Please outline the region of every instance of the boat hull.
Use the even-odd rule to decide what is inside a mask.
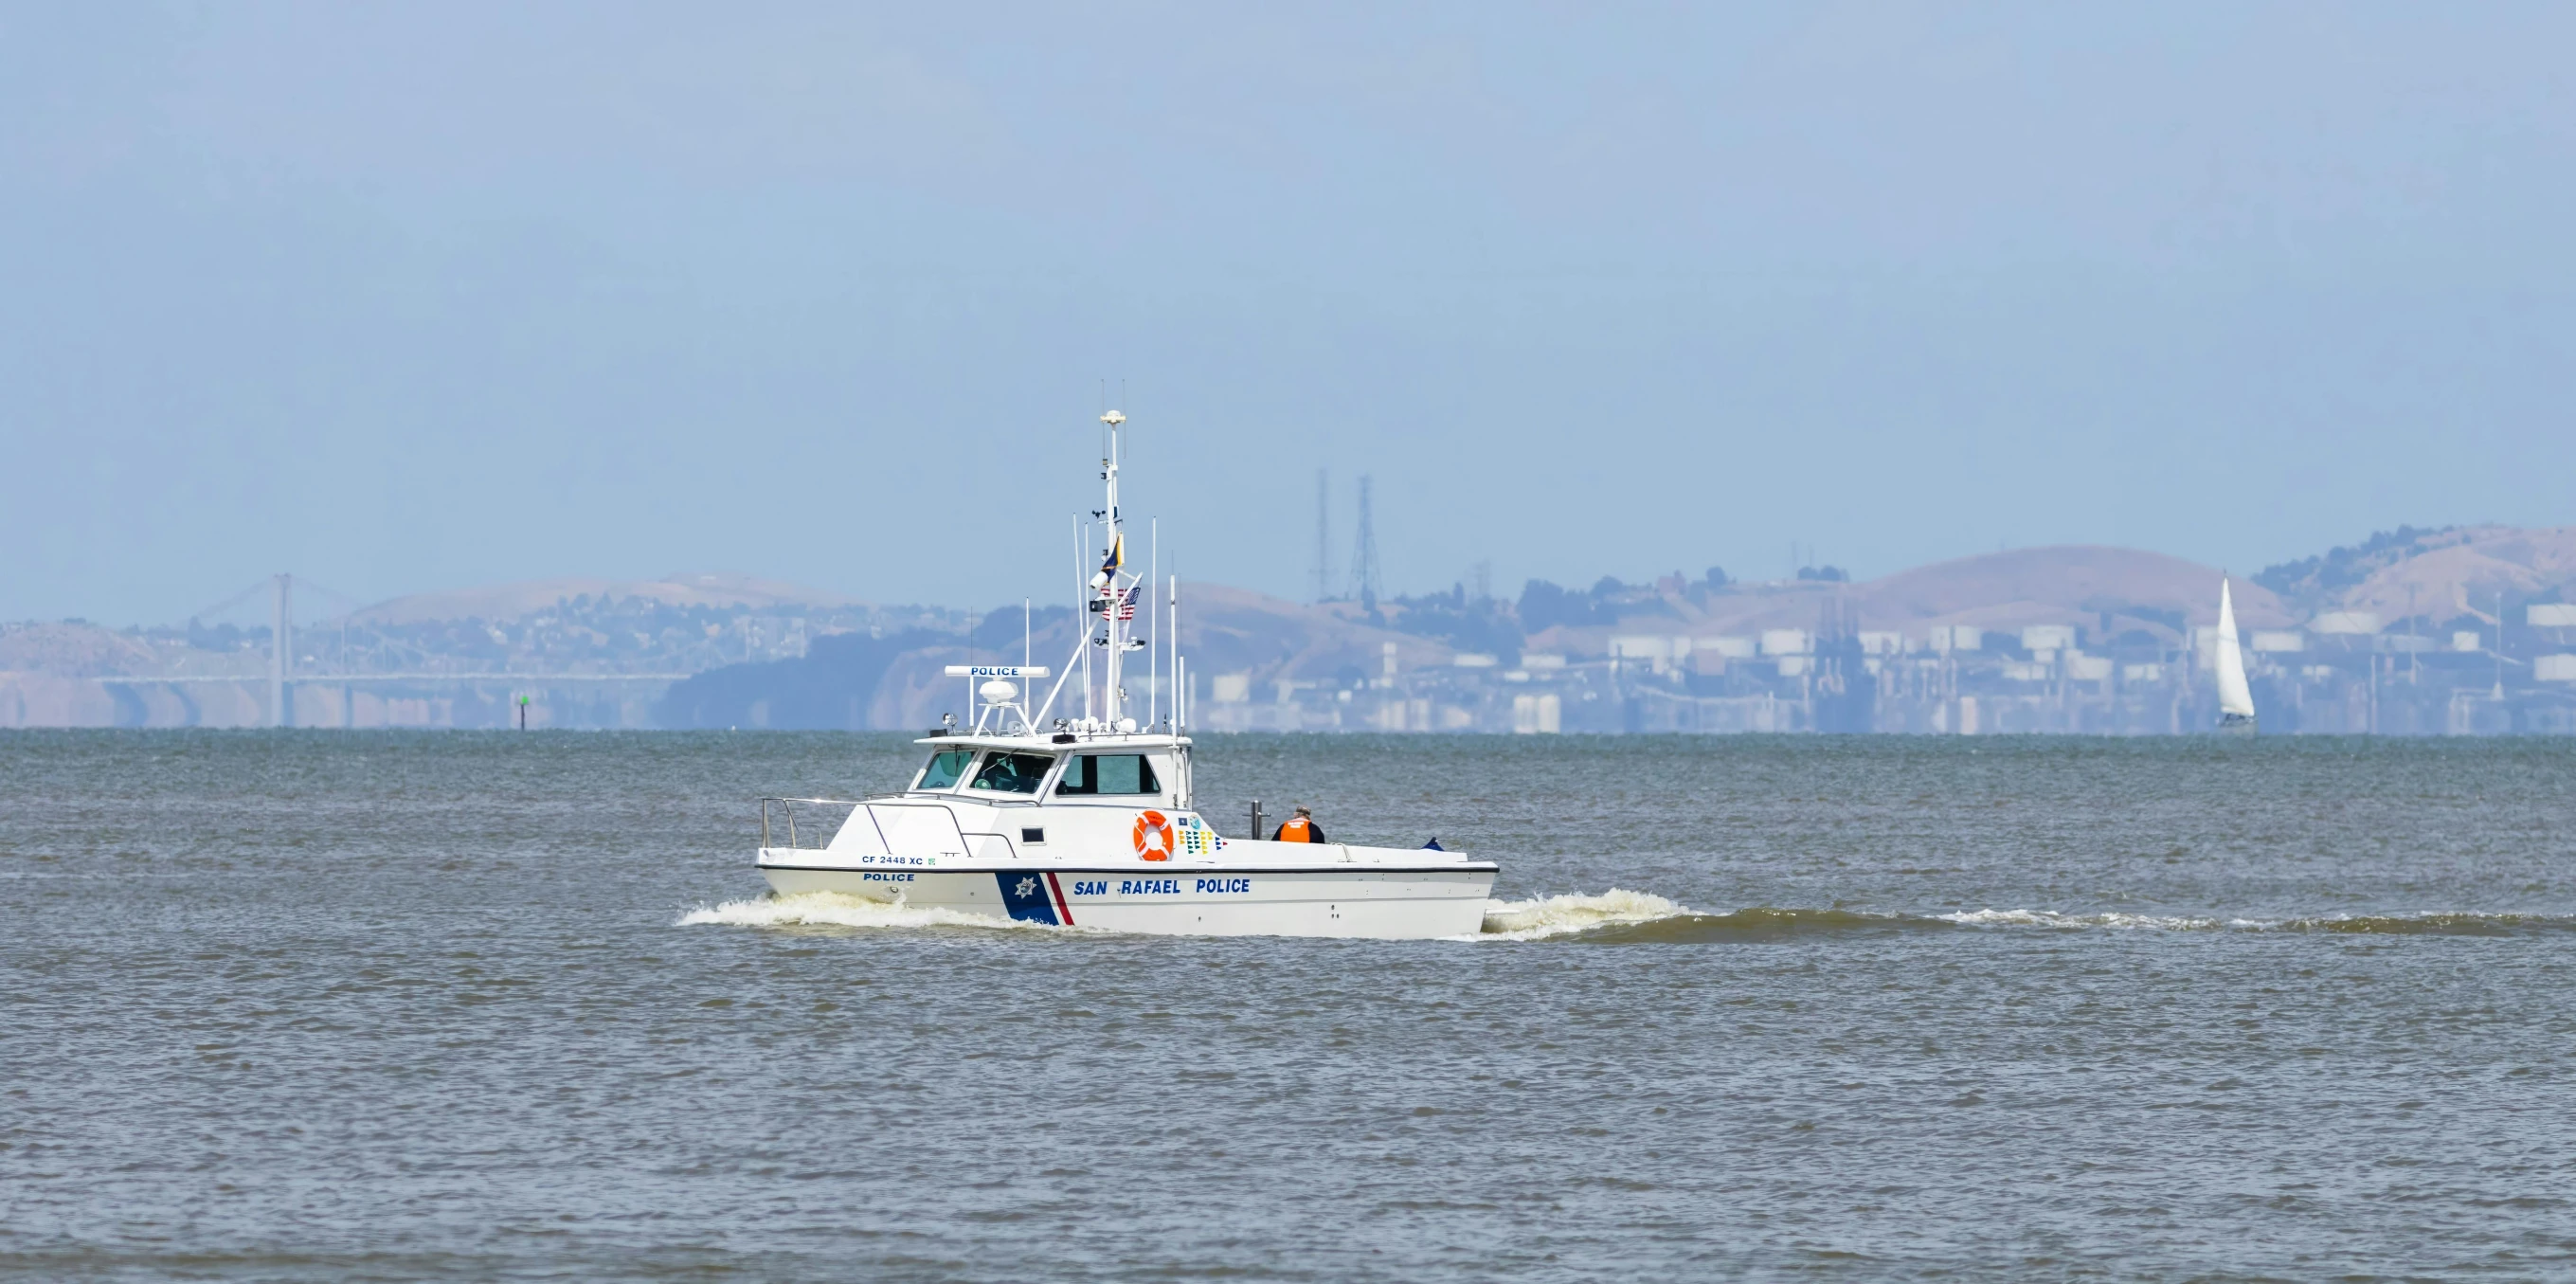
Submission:
[[[1413,869],[1355,865],[1280,868],[1192,864],[1088,866],[1008,861],[955,868],[849,868],[798,863],[796,857],[816,854],[775,848],[762,853],[761,873],[779,894],[828,892],[1003,920],[1131,933],[1182,935],[1254,935],[1420,939],[1471,935],[1479,931],[1496,872],[1494,866],[1463,863]]]

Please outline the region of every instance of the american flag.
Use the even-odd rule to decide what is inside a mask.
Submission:
[[[1132,586],[1120,597],[1117,609],[1117,618],[1122,621],[1132,620],[1136,612],[1141,586]]]

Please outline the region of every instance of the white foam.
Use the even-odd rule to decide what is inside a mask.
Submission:
[[[1936,915],[1931,917],[1965,926],[1984,927],[2031,927],[2061,929],[2101,928],[2139,930],[2209,931],[2233,925],[2211,918],[2180,916],[2156,916],[2110,913],[2071,915],[2049,910],[2012,909],[2004,910],[1986,909],[1972,912]]]
[[[759,927],[826,926],[860,928],[968,927],[1002,929],[1037,927],[1046,925],[937,908],[913,908],[901,900],[881,901],[832,891],[816,891],[728,902],[712,907],[701,906],[680,916],[677,926],[712,925]]]
[[[1693,912],[1668,899],[1648,893],[1613,888],[1599,895],[1564,895],[1521,901],[1490,900],[1486,903],[1481,931],[1474,940],[1534,940],[1607,926],[1643,923],[1684,915]]]

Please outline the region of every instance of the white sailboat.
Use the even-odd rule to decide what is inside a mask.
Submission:
[[[2216,646],[2215,665],[2220,708],[2219,726],[2223,729],[2254,729],[2256,714],[2246,676],[2228,581],[2223,575]]]

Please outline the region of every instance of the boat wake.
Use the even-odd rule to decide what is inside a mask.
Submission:
[[[2246,930],[2269,925],[2256,920],[2185,916],[2158,916],[2118,913],[2068,914],[2050,910],[2011,909],[2007,910],[1984,909],[1976,911],[1929,916],[1935,921],[1961,927],[1981,928],[2106,929],[2184,931]]]
[[[680,916],[677,926],[712,925],[775,928],[822,927],[867,929],[957,927],[1016,931],[1043,926],[1052,931],[1066,930],[1042,924],[933,908],[916,908],[899,901],[881,901],[837,892],[817,891],[726,902],[712,907],[701,906]]]
[[[1480,933],[1470,940],[1534,940],[1618,926],[1632,926],[1692,914],[1666,897],[1614,888],[1600,895],[1564,895],[1521,901],[1487,901]]]
[[[1941,921],[1972,928],[2106,929],[2219,932],[2317,933],[2351,935],[2507,936],[2576,932],[2576,915],[2439,911],[2405,914],[2320,916],[2270,919],[2135,915],[2114,913],[2082,915],[2043,910],[1990,910],[1935,916]]]
[[[1523,901],[1488,901],[1482,931],[1472,939],[1482,941],[1530,941],[1564,937],[1604,943],[1711,943],[1760,941],[1823,933],[1888,931],[1951,925],[1913,916],[1865,913],[1845,910],[1754,907],[1727,913],[1709,913],[1689,909],[1661,896],[1615,888],[1598,896],[1566,895]]]
[[[2081,914],[2029,909],[1985,910],[1928,915],[1803,908],[1753,907],[1720,914],[1691,910],[1661,896],[1615,888],[1598,896],[1568,895],[1521,901],[1488,901],[1481,933],[1469,939],[1500,942],[1572,938],[1589,943],[1712,943],[1772,941],[1800,937],[1970,930],[2127,931],[2365,935],[2505,936],[2576,933],[2576,915],[2440,912],[2257,919],[2105,913]]]

